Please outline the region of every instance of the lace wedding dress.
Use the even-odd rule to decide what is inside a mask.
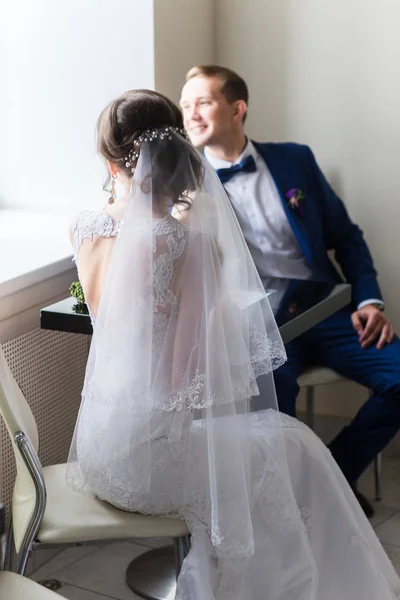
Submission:
[[[191,547],[178,581],[176,599],[183,600],[390,600],[400,597],[399,579],[348,485],[327,449],[305,425],[274,410],[226,418],[219,435],[227,455],[224,476],[229,481],[231,464],[229,460],[232,439],[239,439],[248,459],[246,474],[253,545],[250,549],[241,546],[241,537],[236,540],[237,548],[225,553],[216,553],[213,548],[221,542],[212,526],[215,516],[211,505],[208,475],[206,432],[200,418],[192,418],[197,393],[203,383],[201,373],[195,373],[190,386],[174,398],[169,410],[152,411],[149,424],[151,445],[152,473],[150,488],[146,490],[141,484],[146,459],[141,455],[142,423],[138,418],[137,431],[127,430],[127,418],[111,408],[111,403],[118,405],[118,394],[113,398],[99,385],[88,381],[77,430],[77,459],[85,486],[98,497],[125,511],[182,517],[187,521],[191,534]],[[187,246],[188,229],[170,216],[152,221],[154,306],[152,364],[158,365],[167,329],[176,327],[179,306],[176,302],[174,279]],[[91,211],[80,214],[73,227],[75,257],[79,266],[78,253],[85,239],[118,237],[120,224],[104,211]],[[230,496],[220,499],[220,506],[240,522],[240,505],[235,514],[235,489]],[[121,454],[121,446],[127,435],[139,440],[129,457]],[[288,474],[280,457],[282,431],[288,467]],[[286,357],[272,348],[272,360],[278,365]],[[127,373],[115,372],[114,388]],[[232,517],[233,539],[236,525]],[[97,325],[91,312],[95,331]]]

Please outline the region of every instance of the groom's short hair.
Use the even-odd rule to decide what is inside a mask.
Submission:
[[[198,76],[213,77],[219,78],[222,82],[221,92],[229,103],[239,100],[244,100],[248,105],[249,95],[248,88],[243,78],[242,78],[232,70],[228,68],[216,65],[198,65],[190,69],[186,75],[186,82],[193,78]]]

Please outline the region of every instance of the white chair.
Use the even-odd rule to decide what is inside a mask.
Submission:
[[[43,587],[37,583],[23,576],[10,572],[0,572],[0,597],[5,600],[62,600],[61,596],[52,591]]]
[[[335,371],[326,367],[312,366],[305,369],[298,379],[299,388],[306,388],[306,424],[312,429],[314,429],[314,420],[315,386],[330,384],[349,380]],[[381,479],[382,457],[380,452],[374,461],[375,495],[377,501],[381,500]]]
[[[1,571],[2,559],[2,551],[0,551],[0,597],[9,600],[61,600],[61,596],[43,587],[31,580],[14,573]],[[4,507],[0,504],[0,547],[2,550],[2,539],[5,534],[5,526]]]
[[[23,575],[31,549],[64,544],[77,544],[109,540],[163,538],[173,538],[175,546],[176,568],[178,573],[189,547],[188,536],[189,532],[183,520],[149,516],[121,511],[108,504],[93,497],[78,493],[69,488],[65,481],[66,463],[42,468],[37,454],[38,448],[38,430],[32,413],[8,366],[0,345],[0,412],[4,420],[12,442],[17,468],[17,472],[12,501],[12,522],[8,532],[6,569]]]

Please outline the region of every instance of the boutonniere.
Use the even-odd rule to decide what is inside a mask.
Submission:
[[[305,198],[303,191],[301,189],[293,188],[286,192],[285,197],[290,208],[297,211],[302,218],[304,215],[302,204],[304,202]]]
[[[292,301],[287,308],[287,313],[292,317],[296,316],[298,313],[298,303],[294,301]]]

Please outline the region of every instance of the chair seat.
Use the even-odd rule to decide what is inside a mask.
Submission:
[[[0,572],[0,598],[7,600],[62,600],[61,596],[41,586],[28,578],[9,572]]]
[[[43,468],[47,491],[47,502],[44,517],[37,537],[41,543],[70,543],[103,540],[140,538],[175,537],[183,536],[189,534],[186,524],[183,520],[165,517],[151,516],[122,511],[105,502],[88,495],[74,491],[67,484],[65,480],[66,472],[66,463]],[[18,513],[13,509],[14,522],[18,522]]]
[[[312,366],[305,369],[300,376],[298,380],[298,385],[301,387],[310,387],[338,382],[341,381],[347,381],[347,379],[335,371],[329,368],[325,367],[316,366]]]

